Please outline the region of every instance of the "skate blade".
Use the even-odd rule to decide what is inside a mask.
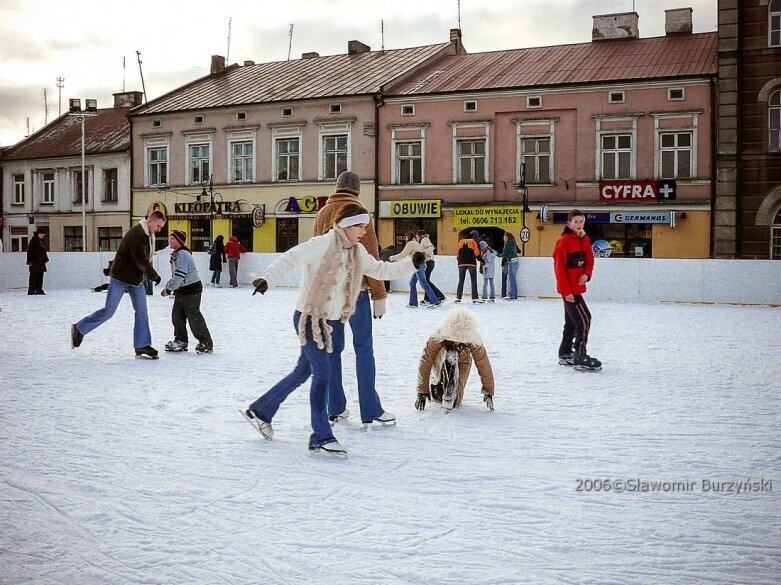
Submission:
[[[258,423],[257,419],[251,418],[247,415],[245,410],[239,409],[239,411],[247,422],[265,439],[269,441],[273,440],[273,436],[268,436],[262,432]]]
[[[339,459],[347,459],[348,453],[344,451],[328,451],[319,447],[314,448],[310,447],[309,450],[310,455],[314,456],[330,458]]]
[[[140,360],[158,360],[160,355],[156,356],[151,356],[144,354],[137,354],[135,357]]]
[[[573,369],[580,372],[598,372],[602,370],[602,366],[600,366],[596,368],[591,368],[583,366],[574,366]]]

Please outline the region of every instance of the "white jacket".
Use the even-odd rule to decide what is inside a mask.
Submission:
[[[299,266],[303,267],[303,271],[296,308],[303,312],[309,289],[319,267],[322,258],[337,237],[335,231],[331,230],[325,234],[314,237],[290,249],[275,260],[266,268],[261,276],[270,284]],[[414,273],[414,266],[410,257],[399,263],[390,263],[377,260],[370,255],[362,244],[357,244],[363,273],[355,276],[361,279],[364,274],[379,281],[400,278]],[[345,301],[347,250],[337,245],[338,249],[342,255],[343,263],[338,275],[333,295],[328,305],[328,320],[339,320]]]
[[[415,252],[419,251],[425,253],[425,247],[420,243],[413,239],[406,242],[405,246],[402,251],[390,257],[389,259],[392,263],[402,259],[412,255]]]

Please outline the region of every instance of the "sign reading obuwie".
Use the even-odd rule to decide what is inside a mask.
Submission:
[[[457,228],[464,228],[472,226],[521,226],[521,209],[520,205],[496,205],[491,206],[456,207],[453,209],[454,219],[454,226]]]

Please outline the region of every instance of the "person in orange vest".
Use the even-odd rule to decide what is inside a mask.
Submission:
[[[461,303],[466,273],[470,276],[472,292],[472,302],[475,304],[486,302],[479,298],[477,282],[477,260],[481,254],[479,246],[480,236],[478,230],[471,230],[468,237],[459,241],[457,247],[457,257],[459,272],[459,280],[457,288],[456,303]]]

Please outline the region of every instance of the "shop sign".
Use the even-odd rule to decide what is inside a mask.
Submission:
[[[649,203],[676,200],[676,183],[673,179],[667,181],[600,181],[599,185],[600,193],[600,203]]]
[[[174,211],[176,215],[189,214],[210,214],[219,215],[225,213],[241,213],[241,205],[239,201],[223,201],[207,202],[195,201],[193,202],[183,202],[174,204]]]
[[[518,226],[522,225],[521,218],[521,205],[492,206],[459,207],[453,208],[454,218],[454,226],[457,228],[463,228],[475,226]]]
[[[669,224],[671,220],[671,212],[661,212],[657,213],[653,212],[642,213],[636,212],[619,212],[611,214],[611,223],[623,223],[646,224]]]
[[[159,201],[154,201],[156,202],[151,203],[147,211],[146,216],[148,217],[152,212],[157,211],[162,212],[167,218],[169,215],[166,206],[163,202]]]
[[[586,224],[607,224],[612,223],[611,218],[611,213],[607,212],[585,212]],[[560,224],[567,223],[569,212],[555,212],[552,214],[553,218],[553,223]]]
[[[10,226],[10,234],[13,235],[22,235],[26,236],[28,232],[28,230],[27,226]]]
[[[259,228],[263,226],[265,222],[265,204],[253,206],[252,215],[253,225],[255,228]]]
[[[315,197],[313,196],[306,196],[299,199],[292,197],[290,197],[284,211],[292,213],[312,213],[317,211],[323,207],[327,202],[328,196]]]
[[[441,217],[441,200],[399,200],[390,202],[390,217],[395,218],[437,218]]]

